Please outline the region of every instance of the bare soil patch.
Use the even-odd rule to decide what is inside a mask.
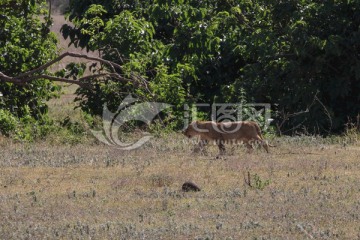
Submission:
[[[54,34],[55,33],[59,41],[58,46],[59,50],[59,54],[66,52],[72,52],[80,54],[83,54],[95,57],[99,56],[96,53],[91,51],[87,52],[86,49],[76,48],[72,43],[70,46],[70,39],[64,39],[61,32],[61,27],[65,24],[71,25],[71,22],[67,21],[64,15],[63,15],[56,12],[52,13],[53,23],[51,30]],[[64,84],[60,84],[63,88],[63,93],[59,99],[53,99],[49,101],[50,111],[53,115],[57,113],[62,111],[61,107],[65,107],[68,113],[74,106],[73,101],[76,97],[75,92],[78,87],[77,85]],[[80,63],[82,62],[87,64],[89,66],[91,62],[87,60],[67,57],[52,67],[52,71],[57,71],[66,67],[70,62]],[[85,74],[90,74],[90,72],[87,68]]]

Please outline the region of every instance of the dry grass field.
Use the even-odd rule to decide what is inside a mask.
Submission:
[[[358,239],[360,230],[360,147],[358,143],[342,144],[314,137],[280,138],[271,140],[277,145],[269,155],[259,149],[248,155],[243,147],[228,147],[228,153],[224,159],[216,159],[217,148],[210,145],[208,156],[191,154],[192,145],[180,134],[175,134],[154,138],[138,150],[124,151],[98,144],[54,145],[43,142],[28,144],[13,143],[5,139],[1,139],[0,174],[0,235],[2,239],[188,239]],[[201,188],[200,192],[181,192],[182,183],[189,180],[195,182]],[[248,173],[250,177],[250,187],[248,183]]]

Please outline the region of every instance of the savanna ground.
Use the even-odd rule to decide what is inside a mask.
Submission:
[[[211,145],[207,156],[191,154],[192,145],[179,134],[156,137],[139,149],[132,151],[123,151],[98,144],[54,145],[44,142],[29,144],[13,143],[5,139],[1,140],[0,175],[0,235],[2,239],[50,239],[54,238],[133,239],[304,239],[308,238],[325,239],[359,239],[360,197],[360,146],[356,143],[345,145],[338,140],[323,139],[312,137],[280,138],[271,140],[278,145],[268,154],[259,149],[248,155],[243,147],[230,147],[225,159],[216,159],[217,149]],[[181,192],[181,185],[190,179],[201,187],[201,192]],[[247,184],[249,175],[251,187]]]
[[[269,141],[277,146],[268,154],[259,148],[249,155],[244,148],[227,146],[227,155],[222,159],[216,159],[217,147],[209,146],[208,155],[192,154],[193,145],[180,133],[158,134],[141,148],[131,151],[124,151],[100,144],[86,136],[87,141],[81,143],[77,140],[62,141],[63,136],[50,136],[46,140],[29,143],[15,142],[0,136],[0,239],[194,239],[360,239],[360,143],[358,134],[351,132],[343,137],[322,138],[311,136],[273,138]],[[81,113],[73,110],[74,87],[70,86],[64,89],[65,95],[50,102],[50,115],[60,120],[69,115],[71,121],[82,121]],[[201,192],[181,192],[181,186],[186,181],[192,181],[201,187]],[[126,137],[141,137],[137,134]]]

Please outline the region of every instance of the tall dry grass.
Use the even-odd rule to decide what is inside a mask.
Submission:
[[[165,239],[304,239],[308,238],[325,239],[356,239],[360,229],[359,225],[360,189],[358,185],[360,178],[360,148],[358,143],[345,145],[321,139],[307,138],[290,139],[286,138],[271,140],[277,144],[268,155],[260,149],[249,155],[244,148],[227,146],[228,153],[224,159],[216,159],[217,147],[209,146],[208,156],[191,154],[192,146],[181,134],[173,134],[155,138],[141,148],[133,151],[123,151],[99,144],[53,145],[46,142],[39,142],[30,145],[11,142],[7,140],[1,141],[0,174],[0,236],[4,239],[76,238]],[[203,189],[195,193],[182,193],[181,188],[182,183],[191,180]],[[251,186],[247,185],[250,174]]]

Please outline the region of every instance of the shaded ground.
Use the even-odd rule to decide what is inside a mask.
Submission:
[[[48,103],[50,108],[49,109],[51,116],[55,116],[55,118],[60,115],[64,117],[74,115],[79,115],[78,111],[74,111],[74,106],[73,101],[77,95],[74,94],[78,86],[73,84],[60,84],[63,86],[62,91],[63,93],[60,97],[60,99],[53,99]],[[52,14],[53,24],[50,30],[57,35],[59,42],[58,46],[60,53],[69,52],[74,52],[80,54],[84,54],[97,57],[97,54],[93,52],[87,52],[85,49],[77,48],[73,45],[69,45],[70,41],[69,39],[64,39],[60,31],[62,26],[65,24],[71,24],[70,22],[66,21],[64,15],[61,15],[56,12]],[[81,59],[66,57],[60,62],[51,69],[55,71],[65,68],[68,63],[75,62],[80,62],[91,63],[90,61]],[[88,69],[84,74],[89,74]]]
[[[53,24],[51,28],[51,31],[55,33],[57,36],[59,40],[59,42],[58,46],[60,50],[60,53],[67,52],[73,52],[81,54],[86,54],[90,56],[99,56],[94,52],[87,52],[86,49],[77,48],[73,45],[69,45],[70,41],[69,39],[64,39],[60,31],[63,24],[71,24],[70,22],[66,21],[64,16],[55,13],[51,15],[53,19]],[[90,62],[87,60],[80,60],[68,57],[63,60],[58,67],[58,69],[62,69],[63,68],[69,63],[73,61],[78,62]]]

